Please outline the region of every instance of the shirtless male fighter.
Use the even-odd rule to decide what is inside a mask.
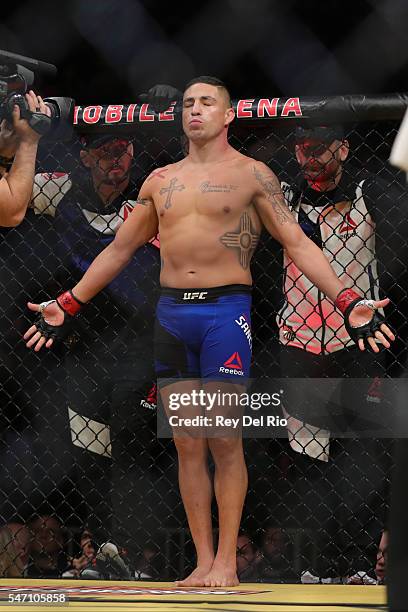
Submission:
[[[189,142],[189,150],[185,159],[152,172],[143,184],[134,210],[119,230],[114,241],[99,254],[77,285],[50,303],[28,305],[41,316],[25,335],[27,346],[39,351],[44,344],[48,349],[55,339],[62,335],[64,324],[123,270],[136,250],[159,232],[162,264],[161,277],[162,292],[157,308],[156,331],[156,369],[159,377],[179,377],[184,379],[200,377],[203,385],[220,378],[235,390],[237,379],[248,377],[251,354],[249,338],[235,321],[242,315],[250,325],[251,289],[250,260],[258,241],[262,225],[282,244],[299,269],[333,301],[342,313],[361,350],[369,346],[375,353],[379,350],[374,337],[387,348],[393,335],[375,310],[387,305],[389,300],[367,301],[340,282],[320,249],[306,236],[288,210],[276,176],[265,164],[241,154],[228,144],[228,128],[234,117],[229,93],[222,82],[213,77],[199,77],[188,83],[183,96],[183,128]],[[179,485],[197,555],[197,568],[177,585],[222,587],[237,585],[236,562],[236,543],[247,486],[247,478],[241,436],[205,437],[173,434],[179,460]],[[209,452],[215,463],[214,488],[219,518],[219,537],[216,555],[214,551],[211,518],[212,484],[208,466]]]

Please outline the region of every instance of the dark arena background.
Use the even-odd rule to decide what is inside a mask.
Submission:
[[[405,174],[389,164],[390,152],[408,103],[408,4],[402,0],[317,1],[217,0],[199,3],[117,0],[44,1],[2,5],[0,48],[55,64],[59,74],[53,79],[37,74],[33,89],[42,96],[70,96],[76,101],[74,127],[71,140],[41,139],[32,202],[20,226],[1,229],[0,286],[0,603],[19,610],[30,604],[44,610],[67,603],[77,610],[325,610],[408,610],[404,581],[408,571],[408,531],[405,426],[397,420],[406,407],[408,303],[408,195]],[[237,545],[239,588],[184,588],[173,585],[195,567],[194,549],[178,487],[177,453],[171,438],[157,435],[157,392],[153,364],[154,309],[159,293],[159,238],[138,251],[125,271],[91,302],[64,343],[37,354],[26,349],[22,336],[34,319],[25,303],[47,301],[74,285],[132,210],[139,186],[152,171],[186,156],[179,99],[160,111],[139,96],[158,83],[182,89],[192,77],[209,74],[224,80],[231,91],[236,118],[230,131],[230,143],[242,153],[264,162],[276,173],[287,195],[301,182],[295,151],[298,126],[341,127],[350,152],[343,168],[343,185],[370,182],[367,211],[356,218],[345,212],[338,231],[351,256],[337,273],[346,273],[371,246],[366,235],[367,217],[374,210],[381,296],[392,299],[385,313],[397,337],[390,350],[381,353],[381,367],[373,372],[368,360],[356,355],[353,373],[332,369],[328,358],[320,370],[312,371],[313,352],[293,350],[289,364],[284,345],[295,332],[276,317],[285,305],[281,286],[294,276],[286,267],[280,245],[263,233],[251,264],[254,284],[252,318],[252,384],[255,391],[278,390],[282,400],[276,413],[283,423],[274,433],[250,430],[243,442],[250,480]],[[128,154],[130,184],[118,208],[102,209],[83,161],[84,142],[97,136],[112,135]],[[328,412],[315,414],[315,390],[326,378],[336,382],[325,399]],[[312,412],[293,408],[294,389]],[[295,303],[303,324],[301,303],[309,303],[307,290]],[[337,251],[328,240],[325,254],[335,262]],[[90,240],[84,226],[94,228],[97,239]],[[360,197],[347,190],[342,201]],[[214,541],[219,536],[214,506]],[[333,330],[333,341],[342,340],[339,329]],[[327,333],[320,342],[326,356]]]

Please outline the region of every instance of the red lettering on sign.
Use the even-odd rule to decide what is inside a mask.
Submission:
[[[109,105],[107,108],[105,118],[105,122],[108,123],[115,123],[121,121],[122,117],[122,115],[123,105]]]
[[[126,117],[127,122],[133,122],[134,118],[134,113],[136,106],[136,104],[130,104],[128,107]]]
[[[142,121],[154,121],[155,117],[154,114],[148,114],[147,110],[149,105],[147,103],[143,104],[142,104],[140,109],[139,116],[139,120]]]
[[[174,107],[177,101],[173,101],[167,110],[163,112],[159,113],[159,121],[173,121],[174,119]]]
[[[254,101],[254,99],[249,99],[245,100],[239,100],[237,104],[237,118],[250,117],[254,116],[253,115],[252,110],[252,105]]]
[[[85,108],[83,112],[83,121],[86,123],[90,124],[94,124],[98,122],[101,116],[102,108],[102,106],[97,105],[99,106],[90,106]]]
[[[277,105],[280,98],[274,98],[272,99],[260,99],[258,103],[257,112],[257,117],[264,117],[266,113],[270,117],[277,117]]]
[[[288,113],[292,113],[296,116],[302,116],[302,111],[300,106],[300,102],[299,98],[288,98],[285,103],[281,115],[282,117],[286,117],[290,114]]]
[[[80,111],[82,107],[78,106],[75,106],[74,111],[74,113],[73,124],[76,125],[78,124],[78,119],[79,111]]]

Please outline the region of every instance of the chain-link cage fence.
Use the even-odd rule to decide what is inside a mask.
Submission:
[[[1,458],[2,462],[0,570],[3,576],[55,577],[59,576],[106,577],[171,580],[182,577],[195,566],[194,550],[178,490],[177,459],[173,441],[156,437],[156,384],[153,363],[153,331],[154,309],[159,289],[160,255],[158,239],[135,252],[129,265],[84,311],[64,343],[37,354],[26,349],[21,336],[34,320],[25,303],[48,300],[76,284],[97,254],[112,242],[117,230],[132,211],[141,184],[151,171],[183,158],[187,148],[177,121],[160,121],[146,108],[130,105],[119,112],[129,120],[126,129],[114,118],[100,125],[109,110],[82,109],[79,123],[86,136],[71,143],[42,142],[31,206],[19,227],[1,229],[1,369],[2,375]],[[346,118],[327,159],[318,167],[320,157],[329,150],[311,137],[300,139],[295,129],[300,125],[309,129],[301,103],[292,100],[283,105],[272,102],[269,113],[284,117],[259,121],[245,120],[245,114],[261,107],[255,101],[241,101],[241,118],[231,130],[230,143],[240,151],[266,163],[280,178],[288,204],[306,233],[320,246],[348,286],[354,286],[368,298],[387,294],[392,300],[387,319],[398,335],[391,349],[376,356],[356,350],[332,304],[305,279],[271,236],[263,234],[253,260],[253,378],[368,378],[358,402],[375,407],[381,399],[377,388],[383,378],[401,376],[406,357],[407,295],[407,195],[403,178],[386,163],[399,122],[385,102],[380,113],[374,108],[368,118],[355,112]],[[355,580],[370,583],[384,580],[384,557],[376,552],[385,550],[392,438],[334,437],[323,420],[326,404],[309,413],[302,404],[294,412],[289,391],[296,383],[285,386],[284,414],[288,421],[286,437],[245,439],[249,484],[237,546],[237,564],[240,581],[282,582]],[[305,159],[311,173],[329,165],[337,159],[336,173],[328,175],[325,190],[305,178]],[[108,540],[112,545],[109,554],[96,556],[98,547]],[[320,116],[318,126],[333,126],[333,115]],[[217,516],[214,510],[214,540],[217,536]],[[115,560],[116,546],[124,563]]]

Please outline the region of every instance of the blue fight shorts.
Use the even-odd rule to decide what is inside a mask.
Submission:
[[[225,379],[243,383],[249,375],[252,349],[251,324],[250,314],[251,306],[251,286],[238,284],[211,288],[191,289],[183,289],[163,288],[157,307],[155,329],[155,367],[158,378],[202,378]]]

